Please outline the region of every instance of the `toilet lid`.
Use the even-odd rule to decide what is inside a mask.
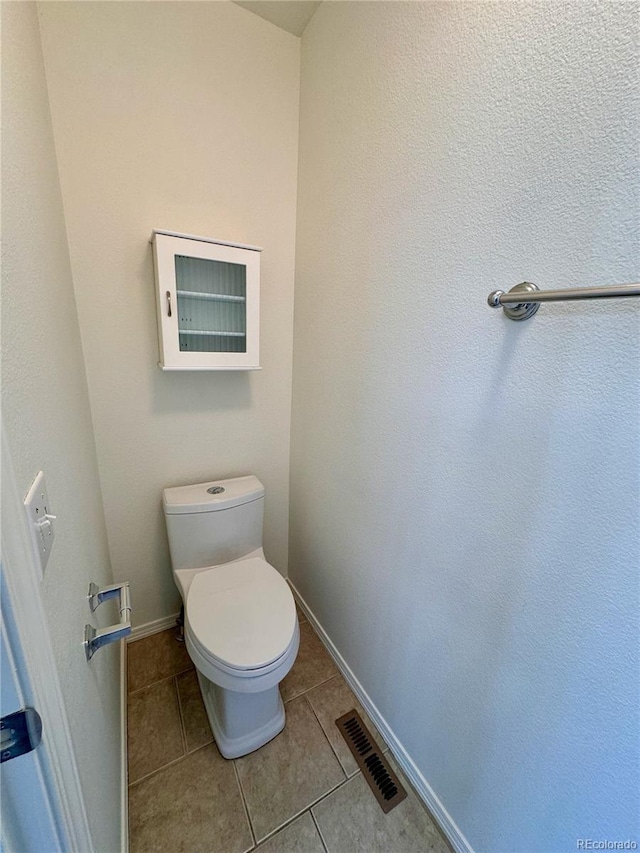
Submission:
[[[238,669],[253,669],[265,666],[284,654],[290,643],[295,630],[296,614],[293,596],[284,578],[267,562],[258,557],[216,567],[199,573],[194,578],[189,589],[186,608],[188,625],[194,638],[203,650],[229,666]]]

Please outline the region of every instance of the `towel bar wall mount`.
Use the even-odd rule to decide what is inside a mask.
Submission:
[[[592,299],[616,298],[640,296],[640,283],[627,284],[588,288],[577,288],[554,291],[540,291],[536,284],[529,282],[524,282],[515,286],[508,292],[497,290],[490,294],[487,301],[490,306],[495,308],[502,307],[506,316],[513,320],[525,320],[533,316],[538,311],[540,302],[570,301]]]

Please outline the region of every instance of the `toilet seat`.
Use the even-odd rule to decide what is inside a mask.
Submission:
[[[283,659],[289,655],[295,642],[297,651],[297,618],[293,596],[284,578],[264,559],[251,558],[221,565],[199,572],[192,581],[186,603],[186,627],[188,642],[213,666],[225,672],[238,676],[254,676],[266,673],[278,667]]]

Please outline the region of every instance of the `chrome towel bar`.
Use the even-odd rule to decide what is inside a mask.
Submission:
[[[577,288],[554,291],[541,291],[534,283],[524,282],[515,286],[508,292],[497,290],[492,292],[488,298],[488,304],[494,308],[503,307],[505,315],[513,320],[524,320],[534,315],[537,311],[541,302],[570,301],[577,300],[615,298],[640,296],[640,283],[587,288]]]

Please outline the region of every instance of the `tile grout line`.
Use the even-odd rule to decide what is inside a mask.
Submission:
[[[320,720],[307,696],[303,694],[303,697],[310,708],[320,728],[340,767],[346,779],[350,778],[330,740],[322,725]]]
[[[174,675],[174,687],[176,694],[178,703],[178,707],[180,722],[181,733],[183,744],[184,758],[189,753],[188,749],[186,733],[186,727],[184,717],[180,692],[178,685],[178,677]]]
[[[269,832],[265,837],[260,839],[259,845],[263,844],[270,839],[293,823],[296,819],[300,818],[305,812],[310,811],[327,797],[334,793],[350,781],[350,779],[345,778],[337,786],[321,795],[318,799],[307,805],[290,817],[285,820],[274,829]]]
[[[192,756],[197,752],[211,746],[213,742],[210,742],[200,747],[199,747],[191,752],[169,762],[161,767],[130,783],[128,787],[131,788],[136,786],[140,783],[145,781],[170,767],[174,766]]]
[[[129,790],[134,787],[143,782],[156,775],[160,772],[179,763],[187,757],[184,755],[178,758],[171,761],[161,767],[154,770],[139,778],[132,782],[130,782],[128,786]]]
[[[332,680],[340,678],[346,683],[349,690],[352,694],[355,701],[360,708],[359,712],[360,714],[364,713],[366,720],[363,720],[366,724],[368,720],[368,728],[374,730],[377,734],[377,738],[374,737],[374,740],[376,740],[378,746],[380,746],[380,741],[383,745],[382,752],[384,753],[388,752],[390,748],[386,741],[382,736],[375,725],[371,720],[367,713],[361,706],[358,699],[353,692],[344,678],[344,676],[338,671],[336,674],[325,680],[313,686],[308,688],[304,691],[293,698],[299,698],[302,696],[307,696],[307,694],[318,688],[327,684]],[[283,703],[286,704],[294,699],[290,699]],[[322,726],[319,719],[316,713],[316,717],[322,728]],[[311,702],[307,699],[313,710],[314,710]],[[371,732],[372,736],[373,736],[373,732]]]
[[[344,787],[352,781],[359,775],[361,775],[361,771],[358,769],[357,773],[350,777],[345,778],[341,783],[332,790],[326,793],[316,801],[309,806],[308,809],[310,812],[319,805],[339,790]]]
[[[320,687],[325,685],[329,682],[335,679],[342,678],[340,671],[335,673],[335,674],[313,686],[306,689],[299,695],[305,695]]]
[[[309,813],[320,838],[322,846],[323,846],[325,853],[328,853],[328,848],[325,841],[319,826],[317,819],[313,813],[312,809],[309,809]]]
[[[187,756],[186,741],[183,725],[181,704],[177,687],[177,675],[173,675],[169,677],[161,679],[146,686],[151,687],[170,680],[174,682],[174,690],[178,708],[178,715],[180,722],[181,739],[183,747],[183,755],[146,774],[132,782],[129,782],[130,775],[128,750],[127,751],[127,793],[134,786],[161,771],[180,762]],[[127,695],[127,728],[129,721],[129,708],[128,706],[130,697],[147,688],[145,687],[138,689]],[[128,649],[127,651],[127,666],[128,664]]]
[[[195,668],[193,665],[189,667],[181,670],[168,676],[161,678],[137,688],[133,691],[127,690],[127,696],[130,697],[138,693],[142,690],[155,686],[170,679],[175,678],[187,672],[194,670]]]
[[[306,695],[308,693],[317,688],[326,684],[330,681],[342,675],[338,672],[328,678],[309,687],[297,694],[283,701],[285,705],[294,700]]]
[[[360,774],[359,770],[352,777],[347,777],[343,770],[341,765],[339,765],[345,778],[332,788],[321,795],[315,800],[305,806],[299,811],[285,820],[258,842],[261,844],[270,839],[276,834],[291,824],[295,820],[301,816],[307,811],[311,812],[312,809],[345,785],[350,781]]]
[[[254,830],[245,796],[237,766],[236,759],[231,759],[233,768],[245,814],[249,827],[252,840],[252,847],[249,849],[254,849],[257,845],[256,835]]]

